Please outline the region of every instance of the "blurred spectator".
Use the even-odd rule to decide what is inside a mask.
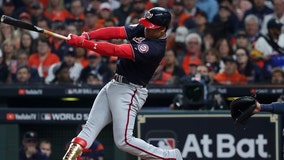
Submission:
[[[55,68],[54,66],[54,79],[49,83],[52,84],[61,85],[65,85],[74,84],[74,81],[70,78],[69,67],[64,61],[63,63],[60,63],[62,64],[56,66]]]
[[[118,22],[117,18],[113,15],[112,11],[112,7],[111,6],[108,2],[103,2],[105,3],[101,3],[98,14],[98,19],[97,23],[103,24],[101,25],[104,26],[106,21],[108,20],[112,20],[115,24],[116,26],[118,23]]]
[[[271,72],[271,83],[274,84],[284,84],[284,72],[281,68],[277,67],[275,68],[273,68]]]
[[[233,55],[234,53],[232,46],[228,40],[229,39],[223,38],[219,39],[216,43],[215,48],[218,52],[220,57],[221,62],[220,60],[220,69],[223,70],[224,68],[224,63],[223,59],[229,57]]]
[[[65,22],[68,24],[74,24],[79,26],[83,26],[84,24],[85,15],[84,14],[84,9],[83,2],[80,0],[72,0],[70,6],[71,4],[70,9],[69,15],[65,20]]]
[[[261,24],[264,18],[264,16],[269,15],[267,14],[272,14],[273,12],[273,10],[267,6],[265,4],[266,0],[253,0],[253,4],[252,8],[246,11],[243,18],[244,20],[248,15],[252,14],[256,16],[259,20],[259,24]]]
[[[181,65],[184,71],[187,75],[191,73],[191,71],[189,67],[190,63],[195,63],[200,64],[201,62],[201,48],[202,40],[200,36],[196,33],[189,33],[185,40],[186,49],[186,53],[183,57],[182,60]]]
[[[14,26],[4,23],[1,23],[0,26],[1,31],[0,32],[1,32],[0,37],[0,45],[2,45],[2,44],[6,39],[10,39],[12,40],[14,44],[17,49],[20,47],[20,36],[18,31],[17,33],[14,27]]]
[[[39,143],[39,147],[42,153],[43,153],[48,157],[46,158],[50,159],[52,152],[52,144],[50,140],[46,139],[41,139]]]
[[[255,15],[251,14],[249,16],[248,14],[244,20],[244,28],[247,34],[249,40],[252,46],[253,46],[256,41],[260,36],[260,22],[259,20]]]
[[[183,3],[185,8],[185,12],[189,14],[194,15],[199,11],[203,11],[197,7],[196,4],[196,0],[183,0]],[[207,18],[207,15],[206,16]]]
[[[189,62],[189,66],[188,67],[190,71],[190,73],[186,75],[193,75],[197,74],[197,67],[202,64],[201,60],[197,59],[193,61],[191,61]]]
[[[208,22],[210,23],[212,22],[214,17],[217,13],[219,8],[218,5],[217,1],[215,0],[196,0],[196,6],[206,13],[208,18]]]
[[[87,58],[88,62],[88,66],[84,67],[80,74],[79,81],[81,83],[86,83],[88,74],[91,72],[100,74],[101,75],[107,71],[107,67],[102,61],[102,57],[98,54],[92,51],[90,53],[89,51]]]
[[[3,0],[2,3],[2,5],[0,9],[0,14],[2,15],[6,15],[12,17],[17,17],[19,13],[15,8],[14,0]]]
[[[218,84],[227,85],[234,85],[239,84],[239,85],[243,84],[247,84],[247,80],[245,76],[245,75],[240,74],[237,69],[237,64],[236,59],[235,61],[232,57],[228,57],[224,59],[225,65],[225,66],[224,70],[218,73],[214,76],[214,83]]]
[[[7,66],[9,71],[9,75],[7,80],[7,84],[8,83],[12,82],[12,79],[11,74],[15,74],[17,69],[16,51],[15,45],[13,41],[10,39],[6,39],[2,44],[2,51],[4,60]]]
[[[49,19],[45,18],[42,18],[37,21],[37,26],[44,29],[49,30],[51,30],[51,21]]]
[[[263,73],[260,67],[257,65],[250,59],[249,52],[246,48],[237,48],[235,52],[236,59],[238,67],[238,69],[239,73],[245,75],[249,84],[253,84],[262,82],[263,80]]]
[[[0,84],[2,83],[6,83],[8,78],[9,72],[7,64],[5,62],[5,60],[4,60],[2,51],[0,49]]]
[[[86,8],[86,10],[91,10],[92,9],[96,12],[98,12],[100,4],[106,0],[90,0],[88,5],[84,8]]]
[[[60,62],[54,64],[50,66],[48,70],[48,74],[46,78],[45,79],[45,83],[51,83],[53,79],[54,79],[56,75],[54,74],[56,73],[58,68],[64,63],[64,64],[68,69],[69,70],[68,74],[70,78],[73,83],[77,82],[81,72],[83,68],[83,67],[80,63],[76,62],[75,58],[76,54],[75,52],[75,48],[71,47],[69,47],[67,53],[66,52],[63,56],[63,60]]]
[[[282,53],[284,53],[284,48],[283,39],[281,41],[281,37],[283,38],[284,34],[281,34],[281,29],[283,25],[275,19],[274,18],[270,19],[267,25],[268,31],[268,35],[263,35],[258,38],[256,42],[253,50],[251,54],[252,58],[257,61],[259,66],[264,69],[265,75],[268,79],[271,75],[271,68],[278,67],[282,67],[284,66],[283,61],[283,57]]]
[[[32,24],[31,17],[31,15],[30,14],[26,12],[22,12],[19,16],[19,20],[20,20],[27,23]],[[30,33],[33,38],[33,39],[37,39],[39,37],[39,33],[37,32],[36,32],[29,30],[21,28],[19,28],[20,32],[24,32],[25,31]]]
[[[30,67],[26,65],[19,65],[17,68],[16,74],[16,78],[14,82],[14,83],[21,84],[30,84],[31,80],[30,82],[31,76]]]
[[[281,28],[284,25],[275,19],[270,19],[270,20],[267,24],[268,34],[262,36],[257,39],[255,46],[254,46],[256,50],[260,51],[262,55],[260,56],[263,57],[265,59],[269,58],[270,55],[276,55],[274,54],[284,53],[284,51],[282,47],[284,47],[284,45],[279,43],[279,39],[281,34]]]
[[[38,27],[48,30],[52,30],[50,29],[51,27],[51,21],[49,19],[45,18],[40,18],[42,19],[38,19],[37,24]]]
[[[56,54],[60,59],[62,62],[63,58],[63,55],[68,52],[68,50],[70,47],[70,45],[66,43],[66,41],[60,38],[54,37],[50,37],[51,48],[51,52]],[[66,24],[63,22],[58,21],[54,21],[52,24],[52,30],[56,33],[60,34],[61,35],[67,36]]]
[[[34,39],[33,38],[31,34],[29,33],[31,32],[25,32],[27,31],[21,33],[20,45],[20,48],[18,49],[23,50],[24,50],[29,54],[27,55],[31,55],[31,54],[36,52],[36,45],[35,47],[36,40]]]
[[[180,82],[183,84],[185,84],[192,81],[197,81],[205,85],[210,84],[208,83],[213,82],[213,79],[210,80],[209,73],[209,69],[206,65],[200,64],[201,65],[196,65],[196,71],[192,74],[183,76],[182,78],[181,76]]]
[[[39,77],[38,70],[35,68],[29,67],[28,65],[29,61],[29,54],[24,50],[18,50],[17,53],[17,68],[19,68],[21,66],[28,66],[28,71],[30,72],[30,77],[29,82],[34,83],[42,83],[43,81],[43,79]],[[16,74],[12,74],[12,78],[14,82],[17,81],[16,78]]]
[[[218,14],[216,14],[213,18],[213,20],[210,26],[213,28],[214,28],[214,37],[216,37],[218,39],[223,38],[230,39],[235,33],[239,28],[239,22],[236,16],[228,7],[224,5],[220,5],[219,7]]]
[[[31,20],[32,24],[37,24],[39,19],[47,18],[44,15],[44,7],[42,3],[37,1],[35,1],[31,3],[30,6],[31,9],[30,10]]]
[[[106,19],[104,22],[104,27],[112,27],[118,25],[116,24],[117,22],[113,19]]]
[[[123,25],[128,25],[130,24],[130,20],[134,17],[137,17],[142,18],[144,15],[147,9],[146,8],[146,4],[147,0],[132,0],[133,9],[132,11],[127,17],[125,21],[125,24]]]
[[[252,8],[253,4],[252,4],[251,0],[223,0],[223,3],[220,4],[227,4],[227,5],[234,14],[239,22],[240,23],[240,27],[242,27],[243,24],[242,23],[246,11]]]
[[[78,26],[74,24],[68,24],[66,27],[67,33],[69,34],[73,34],[80,35],[78,34],[82,33],[82,26]],[[86,14],[85,16],[87,17]]]
[[[172,8],[172,27],[174,32],[178,26],[184,26],[190,29],[194,27],[195,27],[194,21],[193,18],[194,15],[192,15],[188,13],[185,12],[184,5],[182,0],[174,0]]]
[[[190,32],[195,32],[199,34],[201,36],[203,36],[205,31],[206,31],[208,27],[210,27],[208,22],[207,19],[206,13],[200,10],[201,11],[197,11],[194,16],[193,21],[194,19],[195,27],[191,29],[190,28]]]
[[[108,0],[108,4],[109,2],[110,4],[112,8],[112,9],[116,9],[120,7],[120,2],[117,1],[119,0]]]
[[[188,34],[189,34],[189,30],[184,26],[180,26],[178,27],[177,27],[176,31],[171,33],[172,34],[168,37],[167,46],[169,48],[171,48],[176,52],[177,56],[177,62],[180,66],[180,62],[182,61],[182,55],[184,55],[186,51],[185,39]],[[172,41],[174,42],[171,42]]]
[[[131,0],[119,0],[120,4],[120,7],[116,9],[113,10],[113,14],[118,18],[118,24],[116,25],[120,26],[124,26],[126,19],[130,14],[132,11],[132,7],[133,7],[131,2],[133,1]]]
[[[163,59],[162,61],[158,67],[156,69],[150,81],[149,80],[149,84],[160,85],[165,85],[170,84],[172,76],[172,75],[164,71],[163,72],[164,64]]]
[[[208,69],[208,84],[210,85],[215,83],[214,76],[215,78],[215,76],[218,72],[217,73],[214,69],[214,67],[213,65],[212,67],[210,63],[207,63],[206,66]]]
[[[171,8],[171,4],[169,4],[173,1],[169,0],[156,0],[156,3],[155,1],[153,2],[149,1],[153,4],[153,7],[162,7],[170,10]]]
[[[173,80],[175,80],[171,83],[176,84],[177,84],[177,83],[181,77],[185,76],[185,72],[184,71],[181,67],[177,65],[176,52],[175,54],[174,50],[170,49],[168,50],[166,50],[164,58],[165,62],[165,64],[163,68],[163,71],[171,75]]]
[[[272,0],[273,4],[273,10],[274,12],[270,14],[264,16],[263,20],[261,24],[261,28],[260,32],[264,35],[267,35],[268,34],[268,30],[267,26],[270,19],[276,19],[277,22],[283,24],[284,24],[284,1],[282,0]]]
[[[47,76],[49,67],[53,64],[54,64],[60,61],[59,57],[55,54],[50,51],[50,45],[49,40],[45,37],[47,36],[40,36],[38,40],[37,47],[37,52],[30,55],[29,60],[29,66],[30,66],[37,69],[40,76],[40,77],[44,78]]]
[[[234,41],[235,41],[232,46],[232,47],[234,51],[238,48],[245,48],[250,52],[252,48],[252,45],[249,40],[248,37],[247,33],[243,30],[240,29],[240,31],[239,29],[235,37],[231,39]]]
[[[220,69],[220,56],[218,52],[215,48],[212,48],[208,50],[204,53],[204,64],[212,70],[213,72],[218,73]]]
[[[84,67],[88,66],[89,62],[87,58],[87,50],[83,48],[78,47],[76,48],[75,49],[75,60],[78,64],[79,63]]]
[[[19,154],[19,160],[47,160],[47,156],[41,152],[38,146],[38,136],[36,132],[32,131],[27,131],[24,135],[22,141],[22,146],[20,147]]]
[[[54,20],[61,21],[65,21],[65,20],[69,15],[69,13],[67,9],[65,9],[65,7],[64,0],[50,0],[49,2],[48,0],[48,5],[44,12],[45,17],[52,21],[56,21]]]
[[[209,72],[209,70],[207,66],[202,64],[200,65],[198,65],[197,68],[197,74],[200,74],[202,76],[208,76]]]
[[[132,18],[131,16],[130,23],[131,24],[138,24],[139,23],[139,19],[142,17],[137,16],[133,16]]]
[[[92,71],[88,74],[86,84],[91,85],[103,85],[103,78],[100,74],[96,73],[93,73]]]
[[[83,31],[87,32],[95,30],[104,26],[103,25],[102,23],[98,23],[98,15],[95,10],[91,9],[90,10],[86,10],[85,13],[85,20],[84,25],[82,29],[83,29]]]
[[[215,47],[216,39],[215,41],[216,37],[215,39],[213,32],[211,30],[213,29],[208,29],[207,27],[207,30],[205,30],[202,36],[202,42],[203,40],[202,46],[202,50],[200,51],[204,52],[211,49]]]

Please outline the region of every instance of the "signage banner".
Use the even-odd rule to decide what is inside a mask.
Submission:
[[[73,110],[59,109],[52,109],[54,110],[48,109],[1,109],[0,112],[0,123],[81,123],[86,121],[88,117],[89,113],[88,109]]]
[[[138,116],[137,127],[137,136],[154,145],[159,147],[168,149],[173,148],[179,148],[181,151],[184,159],[258,159],[256,160],[265,159],[270,159],[279,160],[282,153],[281,139],[282,139],[279,122],[279,115],[263,114],[254,115],[245,126],[235,126],[232,119],[229,114],[163,114],[159,113],[155,114],[151,113],[143,113]]]

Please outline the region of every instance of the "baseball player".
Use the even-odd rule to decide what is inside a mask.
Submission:
[[[62,160],[73,160],[80,156],[84,148],[89,148],[100,132],[105,126],[111,122],[113,123],[113,130],[114,140],[117,147],[122,150],[143,159],[183,160],[179,149],[162,149],[149,144],[141,139],[133,137],[133,131],[136,117],[138,112],[144,104],[148,95],[148,90],[145,88],[164,55],[166,46],[166,32],[171,21],[171,15],[169,11],[160,7],[154,7],[146,12],[145,16],[139,20],[139,24],[127,26],[111,27],[103,28],[86,33],[85,31],[80,36],[69,34],[67,43],[73,46],[86,48],[94,51],[104,56],[118,56],[116,73],[113,79],[101,89],[94,102],[85,126],[78,135],[74,138]],[[126,44],[117,45],[106,42],[96,42],[90,40],[108,40],[111,39],[126,39],[130,42]]]

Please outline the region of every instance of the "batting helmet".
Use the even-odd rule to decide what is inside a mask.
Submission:
[[[169,25],[171,20],[171,16],[170,12],[166,9],[161,7],[154,7],[147,11],[144,17],[144,18],[139,19],[139,22],[144,26],[147,28],[151,28],[168,27]]]

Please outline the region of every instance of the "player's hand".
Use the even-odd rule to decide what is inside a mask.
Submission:
[[[253,114],[255,114],[259,112],[260,112],[261,109],[260,104],[259,102],[256,102],[256,107],[253,112]]]
[[[66,41],[69,45],[77,47],[82,47],[84,43],[84,41],[85,39],[80,36],[74,35],[75,34],[70,34],[69,33],[68,38]]]
[[[79,36],[82,37],[83,39],[90,40],[90,37],[88,32],[84,32]]]

